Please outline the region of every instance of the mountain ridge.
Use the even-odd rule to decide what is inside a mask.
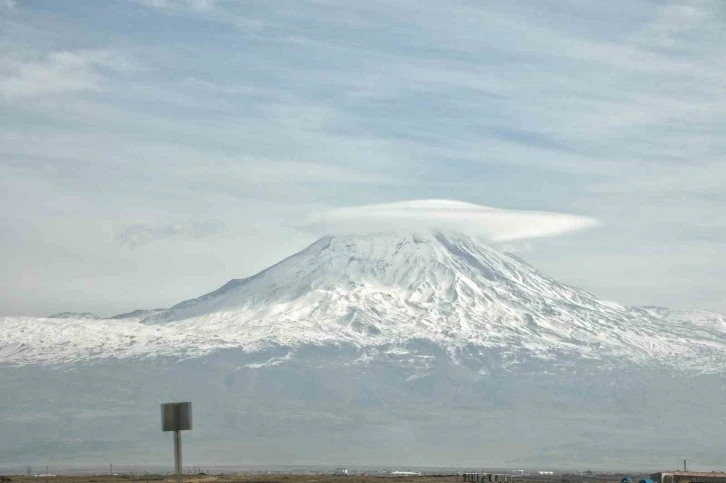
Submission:
[[[248,278],[231,280],[214,291],[161,310],[132,312],[114,317],[110,328],[107,320],[58,319],[67,322],[40,323],[31,319],[3,318],[0,327],[0,361],[20,363],[24,357],[49,362],[63,352],[62,360],[73,360],[74,349],[81,358],[174,356],[200,357],[211,352],[235,347],[252,352],[276,345],[293,348],[304,345],[346,344],[366,350],[379,346],[404,345],[411,340],[427,340],[453,354],[467,345],[504,351],[513,361],[531,357],[537,359],[598,360],[612,364],[625,360],[640,364],[662,364],[702,372],[722,371],[726,365],[726,317],[716,313],[629,307],[601,300],[586,291],[564,285],[544,275],[519,258],[477,238],[459,233],[435,231],[422,233],[324,237],[299,252]],[[36,349],[39,340],[45,341],[42,352]]]

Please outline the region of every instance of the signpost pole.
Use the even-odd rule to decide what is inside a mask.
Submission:
[[[191,402],[182,402],[180,403],[166,403],[161,405],[162,425],[162,431],[173,431],[174,435],[174,455],[175,463],[176,483],[182,483],[182,470],[183,472],[182,459],[181,430],[192,430]]]
[[[176,481],[178,483],[182,483],[182,458],[181,435],[181,431],[178,429],[174,431],[174,449],[175,459]]]

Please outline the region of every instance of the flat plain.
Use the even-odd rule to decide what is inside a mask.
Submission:
[[[184,475],[184,483],[455,483],[462,480],[456,476],[442,475],[408,476],[356,475],[336,475],[286,474],[232,474],[218,475]],[[172,483],[176,481],[173,475],[61,475],[48,477],[38,476],[11,476],[12,483],[70,483]],[[611,475],[586,478],[572,475],[555,475],[547,478],[527,477],[528,476],[514,478],[514,483],[619,483],[621,476],[617,475]]]

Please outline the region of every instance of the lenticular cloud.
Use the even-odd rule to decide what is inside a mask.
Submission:
[[[477,234],[495,242],[502,242],[554,236],[587,228],[599,224],[597,220],[591,218],[569,214],[533,211],[506,210],[452,200],[419,200],[333,209],[312,214],[305,219],[304,226],[313,231],[325,234],[345,234],[376,233],[388,231],[449,230]]]

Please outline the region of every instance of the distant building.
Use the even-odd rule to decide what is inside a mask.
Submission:
[[[651,478],[654,483],[726,483],[726,473],[708,472],[692,472],[674,471],[672,472],[662,472],[651,475]]]

